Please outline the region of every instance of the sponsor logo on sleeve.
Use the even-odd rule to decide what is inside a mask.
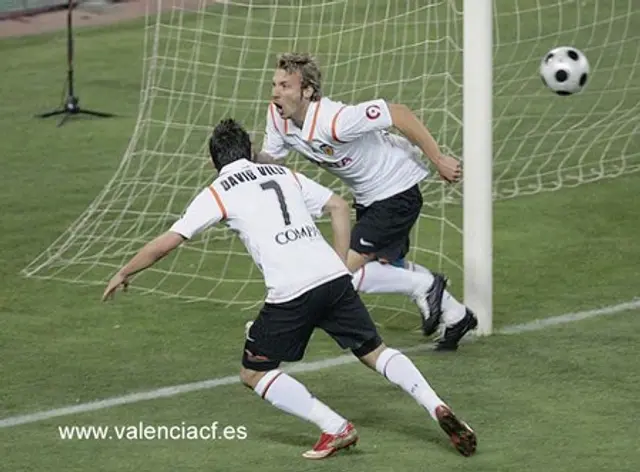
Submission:
[[[371,105],[366,108],[365,113],[367,117],[371,120],[374,120],[380,117],[381,115],[380,107],[377,105]]]

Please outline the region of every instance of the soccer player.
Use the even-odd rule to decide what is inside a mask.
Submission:
[[[461,168],[457,159],[441,154],[437,144],[427,129],[407,107],[380,99],[349,105],[321,96],[321,72],[313,57],[307,54],[287,53],[279,56],[273,80],[272,101],[268,108],[265,135],[262,150],[253,158],[256,162],[273,163],[286,157],[290,150],[295,150],[305,158],[341,179],[351,190],[355,199],[356,222],[352,231],[347,266],[354,275],[353,282],[357,290],[367,293],[403,293],[412,297],[422,314],[422,328],[425,335],[432,335],[443,320],[446,329],[436,346],[436,350],[456,350],[461,337],[478,325],[475,315],[448,292],[444,276],[404,259],[410,244],[410,232],[420,213],[423,202],[419,185],[429,174],[420,156],[421,151],[430,159],[443,179],[454,183],[461,178]],[[386,131],[393,126],[405,137]]]
[[[200,232],[221,221],[238,232],[252,258],[264,275],[267,292],[265,303],[246,336],[240,375],[242,382],[275,407],[317,425],[322,431],[319,441],[302,456],[311,459],[321,459],[358,442],[358,434],[353,424],[310,393],[305,386],[278,368],[281,362],[294,362],[302,358],[314,328],[322,328],[344,349],[350,349],[362,362],[411,395],[441,427],[461,454],[468,456],[475,452],[477,442],[474,430],[455,416],[450,408],[436,393],[407,356],[383,343],[367,310],[352,285],[352,277],[345,264],[350,238],[350,217],[348,204],[330,190],[282,166],[251,163],[251,143],[248,133],[233,120],[224,120],[214,130],[209,143],[211,158],[219,174],[210,186],[202,190],[189,205],[182,217],[165,233],[145,245],[111,280],[105,290],[103,300],[110,298],[120,286],[127,286],[129,277],[145,269]],[[313,221],[324,213],[330,214],[333,230],[334,248],[324,239]]]

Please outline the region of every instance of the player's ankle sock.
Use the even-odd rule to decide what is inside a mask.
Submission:
[[[443,311],[442,318],[446,326],[450,326],[461,320],[466,315],[466,307],[455,299],[446,289],[443,294],[442,307]],[[426,273],[431,274],[431,272],[426,268],[414,262],[408,261],[405,264],[408,270],[420,273]]]
[[[421,373],[415,366],[412,361],[398,350],[391,348],[386,348],[379,356],[376,363],[376,370],[393,383],[399,386],[408,393],[422,406],[426,409],[434,420],[437,420],[435,411],[438,406],[445,404],[438,396]]]
[[[326,405],[313,396],[304,385],[280,370],[273,370],[266,373],[255,386],[254,391],[277,408],[288,413],[316,424],[322,431],[334,434],[338,433],[347,425],[347,420],[339,415]]]
[[[443,295],[442,304],[442,320],[446,326],[451,326],[463,319],[466,314],[466,307],[455,299],[449,292],[445,291]]]
[[[433,282],[433,277],[430,272],[425,273],[421,273],[374,261],[366,264],[353,274],[352,282],[356,290],[365,293],[400,293],[412,296],[422,293],[428,289]]]

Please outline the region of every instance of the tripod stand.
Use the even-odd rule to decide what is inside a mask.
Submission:
[[[38,117],[43,118],[59,115],[64,115],[57,126],[62,126],[66,120],[70,115],[83,114],[101,117],[110,117],[114,116],[113,114],[83,109],[79,105],[79,99],[74,93],[73,49],[72,13],[74,6],[73,0],[68,0],[67,13],[67,59],[68,63],[67,80],[68,91],[62,108],[37,115]]]

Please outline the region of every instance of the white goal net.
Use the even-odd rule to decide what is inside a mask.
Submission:
[[[309,51],[319,59],[323,72],[323,93],[349,103],[378,97],[408,105],[422,118],[445,150],[460,158],[462,143],[462,0],[255,0],[237,1],[157,0],[148,15],[145,33],[144,72],[138,121],[127,150],[116,173],[82,215],[23,271],[25,275],[101,285],[149,239],[168,228],[188,203],[214,176],[206,145],[211,128],[222,118],[231,116],[241,121],[251,132],[257,146],[261,141],[276,54],[287,51]],[[494,198],[499,199],[550,191],[640,170],[640,46],[640,15],[637,0],[494,0]],[[193,300],[207,300],[241,308],[253,307],[265,296],[261,277],[236,237],[220,225],[180,249],[178,253],[137,277],[134,286],[150,292]],[[460,186],[444,186],[435,178],[424,183],[425,208],[413,235],[412,258],[433,269],[445,270],[459,288],[462,279]],[[560,98],[544,88],[537,72],[539,61],[548,50],[559,45],[573,45],[586,53],[593,71],[583,95]],[[369,303],[384,321],[416,311],[407,300],[371,296]],[[292,155],[286,162],[347,196],[345,189],[328,174]]]

